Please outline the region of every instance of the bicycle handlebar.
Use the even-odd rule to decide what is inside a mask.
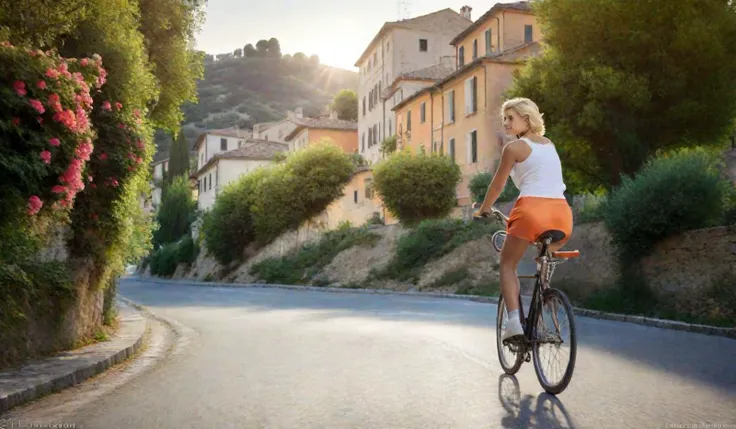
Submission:
[[[492,207],[490,212],[481,213],[479,217],[473,217],[476,219],[483,218],[487,218],[491,216],[491,215],[495,215],[499,221],[503,223],[505,226],[508,222],[508,217],[503,214],[502,212],[497,209]],[[476,209],[479,205],[476,203],[472,204],[472,208]]]

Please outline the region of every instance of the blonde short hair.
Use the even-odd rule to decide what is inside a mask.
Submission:
[[[501,111],[502,117],[506,110],[512,109],[520,116],[527,119],[529,125],[532,132],[542,135],[545,135],[545,126],[542,113],[540,113],[538,106],[531,100],[527,98],[513,98],[503,103]]]

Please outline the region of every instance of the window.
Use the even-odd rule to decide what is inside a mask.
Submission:
[[[358,192],[356,189],[354,192],[354,203],[356,203],[357,205],[358,199]]]
[[[367,115],[366,114],[366,97],[364,96],[362,104],[363,116]]]
[[[478,131],[474,130],[466,135],[466,159],[468,164],[472,163],[476,163],[478,158],[477,153],[477,132]]]
[[[378,58],[378,52],[376,52],[378,51],[374,52],[373,59],[373,63],[374,65],[377,64]]]
[[[463,67],[465,63],[464,58],[464,46],[463,46],[459,48],[458,57],[458,67]]]
[[[373,107],[373,90],[369,91],[369,105],[368,110],[371,111],[372,111]]]
[[[420,52],[427,52],[428,50],[428,40],[426,39],[419,39],[419,48]]]
[[[525,32],[524,39],[525,43],[529,43],[533,41],[533,26],[531,25],[525,25]]]
[[[379,134],[378,129],[378,124],[374,124],[373,130],[374,140],[374,145],[378,143],[378,138]]]
[[[478,42],[476,38],[473,42],[473,52],[472,56],[473,60],[474,60],[478,58]]]
[[[365,133],[362,133],[361,142],[361,152],[364,152],[365,150]]]
[[[448,107],[448,122],[450,123],[454,123],[455,121],[455,91],[453,90],[448,93],[447,103],[448,103],[447,109]]]
[[[389,126],[388,135],[391,136],[392,136],[392,121],[389,117]]]
[[[420,107],[420,123],[425,123],[426,121],[426,102],[423,102]]]
[[[209,181],[208,179],[209,185],[209,190],[213,189],[212,188],[212,183],[211,172],[208,177],[209,177]]]
[[[387,53],[390,49],[390,42],[387,42],[386,45],[386,51]]]
[[[407,110],[406,127],[407,132],[410,132],[411,130],[411,110],[409,110],[408,112]]]
[[[487,54],[491,53],[492,49],[492,31],[490,28],[485,31],[485,50],[486,54]]]
[[[448,144],[448,154],[450,158],[454,161],[455,159],[455,140],[454,138],[450,138]]]
[[[477,111],[477,77],[473,77],[465,81],[465,114],[469,115]]]
[[[444,142],[440,142],[439,145],[439,153],[440,155],[444,155]]]
[[[368,147],[370,147],[372,146],[373,134],[373,129],[372,127],[368,129]]]
[[[205,192],[207,188],[206,175],[203,180],[203,185],[202,192]]]
[[[215,185],[216,189],[219,185],[219,168],[217,171],[216,169]]]
[[[225,151],[227,151],[227,139],[225,138],[221,138],[220,143],[220,150]]]

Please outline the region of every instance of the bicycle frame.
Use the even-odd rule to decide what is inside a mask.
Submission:
[[[558,262],[552,261],[549,251],[549,247],[551,242],[551,238],[547,238],[542,241],[533,244],[539,249],[537,260],[537,267],[535,276],[535,284],[529,309],[529,315],[525,318],[523,304],[520,292],[518,297],[519,301],[519,313],[524,331],[524,337],[525,339],[522,352],[528,351],[528,347],[533,343],[532,334],[533,330],[530,321],[536,321],[541,307],[541,295],[545,289],[549,287],[549,283],[554,268]],[[508,222],[508,218],[496,209],[492,209],[492,214],[494,214],[505,227]]]

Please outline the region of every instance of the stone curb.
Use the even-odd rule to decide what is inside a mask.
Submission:
[[[397,295],[453,299],[498,304],[498,298],[494,297],[471,295],[464,295],[430,292],[409,292],[375,289],[361,289],[288,285],[270,284],[247,284],[192,281],[187,279],[175,280],[147,277],[132,276],[125,279],[137,281],[166,284],[177,284],[184,283],[198,286],[244,288],[242,287],[257,288],[269,288],[312,291],[342,293],[353,293],[387,295]],[[578,316],[604,320],[616,321],[673,330],[725,337],[727,338],[736,339],[736,328],[725,328],[663,319],[659,319],[641,316],[611,313],[581,308],[573,307],[574,314]]]
[[[129,307],[122,307],[120,313],[120,327],[117,334],[109,341],[97,343],[77,349],[59,353],[51,357],[43,358],[26,364],[21,367],[0,371],[0,415],[20,405],[73,386],[103,372],[109,368],[122,362],[133,356],[142,347],[144,335],[148,330],[148,319],[138,312]]]

